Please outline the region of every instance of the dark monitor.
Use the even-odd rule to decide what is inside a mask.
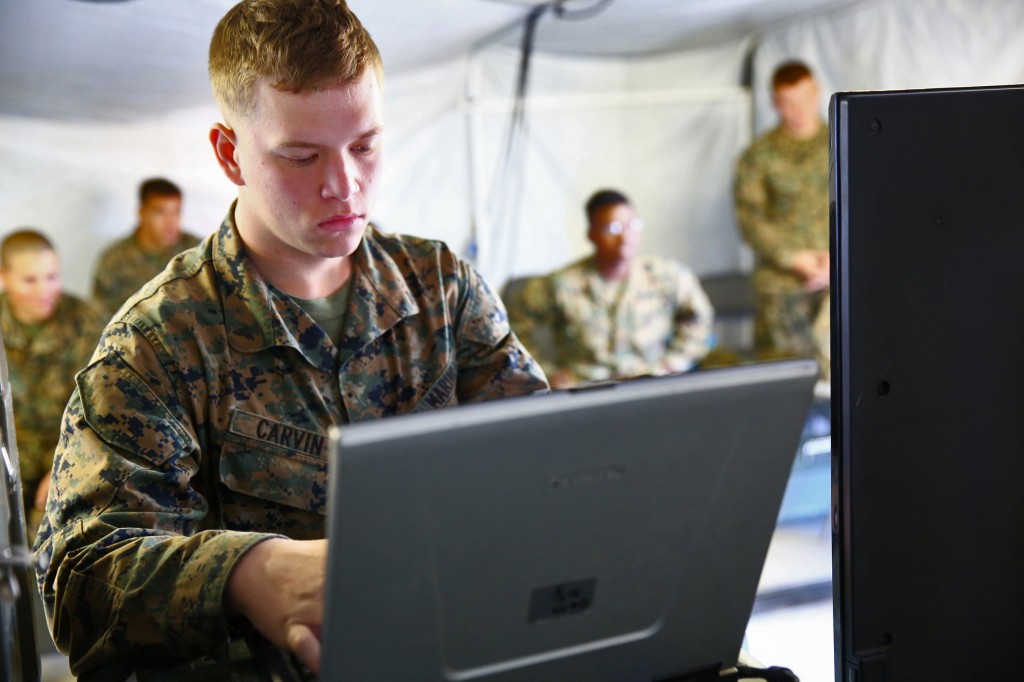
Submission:
[[[420,682],[651,682],[717,680],[720,671],[735,665],[818,370],[815,361],[802,360],[637,380],[604,386],[479,404],[342,427],[336,431],[331,467],[328,526],[329,547],[321,673],[323,680],[416,680]]]
[[[1024,647],[1024,204],[1024,86],[835,94],[831,100],[832,172],[832,401],[836,679],[845,682],[958,682],[1017,678],[1013,661]]]

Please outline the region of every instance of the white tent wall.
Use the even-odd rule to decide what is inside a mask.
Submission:
[[[805,60],[817,73],[823,89],[822,114],[827,115],[828,96],[833,92],[856,90],[888,90],[1014,84],[1024,82],[1024,42],[1019,38],[1024,27],[1024,4],[1018,0],[865,0],[865,2],[766,31],[760,37],[753,63],[756,131],[761,132],[775,124],[768,83],[775,65],[792,56]]]
[[[235,190],[219,171],[207,141],[207,132],[215,114],[215,109],[180,110],[166,117],[132,123],[63,122],[0,116],[0,232],[5,233],[27,225],[41,230],[54,240],[61,258],[64,288],[82,296],[90,294],[92,273],[99,251],[114,239],[127,235],[135,224],[137,212],[137,188],[140,181],[149,176],[166,176],[184,188],[183,220],[187,229],[202,237],[221,223]]]
[[[738,85],[747,45],[742,39],[702,50],[643,58],[581,58],[537,53],[532,60],[524,137],[524,158],[513,157],[510,170],[505,171],[508,130],[518,55],[500,47],[484,53],[470,63],[478,84],[470,108],[476,119],[475,168],[479,196],[477,217],[479,268],[491,282],[549,271],[589,253],[583,204],[592,192],[603,187],[617,188],[629,195],[648,226],[641,250],[671,256],[690,263],[700,274],[736,268],[739,250],[729,194],[735,156],[749,140],[750,103],[747,92]]]
[[[373,220],[383,231],[406,233],[443,240],[461,252],[469,241],[471,216],[466,110],[464,102],[465,58],[459,58],[393,78],[388,75],[385,87],[383,167],[378,198]]]
[[[701,274],[747,265],[731,211],[731,177],[736,158],[749,139],[774,123],[765,82],[776,62],[791,55],[805,58],[819,73],[824,91],[971,85],[1024,81],[1024,45],[1016,37],[1024,23],[1024,4],[1016,0],[868,0],[699,49],[651,56],[587,58],[536,52],[531,72],[521,186],[497,187],[518,60],[515,50],[494,45],[471,54],[449,53],[389,70],[385,93],[386,159],[375,221],[385,229],[443,239],[462,252],[475,235],[480,269],[495,286],[509,277],[548,271],[587,253],[582,203],[596,187],[617,186],[631,196],[645,220],[644,250],[686,260]],[[97,254],[108,241],[128,233],[135,220],[137,184],[148,175],[163,175],[181,184],[185,192],[184,221],[188,230],[204,236],[220,224],[235,189],[219,172],[206,139],[209,125],[218,115],[208,94],[205,101],[159,115],[119,115],[116,120],[37,118],[0,114],[0,235],[22,225],[35,225],[54,237],[61,253],[67,289],[87,295]],[[388,54],[390,10],[367,3],[365,20]],[[740,87],[747,48],[755,42],[752,92]],[[201,68],[192,68],[188,84],[172,83],[196,92],[207,87]],[[486,12],[493,3],[478,3],[490,21],[485,33],[516,13],[508,6],[500,18]],[[394,19],[396,36],[415,30],[408,19]],[[213,17],[221,0],[205,0],[202,6]],[[465,99],[467,79],[472,85],[473,99]],[[118,12],[147,4],[123,3]],[[77,12],[85,11],[79,4],[61,0]],[[95,109],[97,96],[84,103]]]
[[[101,249],[114,239],[127,235],[136,223],[138,183],[149,176],[167,177],[183,188],[183,223],[186,229],[201,237],[215,230],[223,220],[236,190],[220,171],[208,141],[209,124],[221,119],[210,95],[209,105],[133,122],[98,123],[85,120],[72,122],[0,116],[0,235],[22,226],[36,227],[54,239],[61,257],[64,288],[81,296],[90,295],[94,265]],[[387,81],[385,93],[387,139],[379,209],[373,218],[383,229],[408,232],[448,241],[458,249],[468,238],[469,213],[465,113],[463,94],[465,59],[457,59]]]

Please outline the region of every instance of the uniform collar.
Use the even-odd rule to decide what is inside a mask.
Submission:
[[[274,287],[260,275],[249,258],[233,220],[233,205],[213,241],[213,263],[221,283],[226,334],[231,347],[242,352],[257,352],[273,346],[285,346],[297,349],[312,366],[331,372],[404,318],[416,314],[419,310],[402,269],[381,246],[378,234],[369,227],[352,257],[352,282],[344,335],[338,348],[333,345],[324,332],[292,299]]]
[[[808,138],[800,139],[793,137],[786,132],[780,122],[772,131],[778,145],[795,150],[809,149],[820,150],[823,141],[827,141],[829,133],[828,123],[822,122],[817,132],[812,136]]]

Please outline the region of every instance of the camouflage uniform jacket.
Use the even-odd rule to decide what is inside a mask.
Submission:
[[[327,435],[332,425],[546,390],[544,374],[509,330],[505,310],[477,274],[439,242],[367,232],[353,258],[353,274],[345,335],[338,347],[292,299],[264,280],[248,260],[230,214],[218,232],[176,259],[111,321],[66,410],[46,517],[35,552],[53,557],[40,582],[54,638],[76,674],[113,660],[223,654],[230,633],[221,601],[229,570],[248,548],[274,533],[305,540],[324,537],[327,486]]]
[[[803,290],[801,278],[789,270],[792,254],[800,249],[829,250],[829,147],[828,126],[822,125],[818,134],[808,140],[797,140],[789,136],[778,127],[759,138],[748,148],[739,161],[734,190],[737,217],[742,234],[755,253],[754,287],[760,292],[778,294]]]
[[[96,346],[107,318],[91,304],[67,293],[62,294],[53,317],[31,334],[13,315],[7,294],[0,294],[0,324],[8,366],[20,468],[25,494],[31,497],[37,484],[50,468],[60,432],[61,416],[75,386],[74,375],[87,365]]]
[[[640,256],[632,262],[628,276],[621,284],[605,280],[596,268],[592,255],[545,277],[536,278],[526,283],[518,303],[510,303],[509,315],[514,329],[540,361],[549,375],[560,369],[568,369],[576,382],[624,378],[689,370],[706,355],[713,321],[713,309],[697,278],[690,269],[675,261]],[[553,348],[547,357],[539,350],[543,345],[539,334],[550,334]]]
[[[137,231],[131,235],[116,241],[101,253],[96,266],[92,295],[97,304],[111,314],[117,311],[124,302],[147,282],[162,271],[172,257],[199,244],[200,240],[196,236],[182,232],[179,243],[158,253],[147,253],[138,244]]]

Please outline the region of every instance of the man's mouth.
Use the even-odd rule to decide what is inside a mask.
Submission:
[[[325,229],[332,230],[341,230],[350,229],[356,225],[365,217],[360,214],[349,213],[345,214],[337,214],[327,219],[320,222],[319,226]]]

